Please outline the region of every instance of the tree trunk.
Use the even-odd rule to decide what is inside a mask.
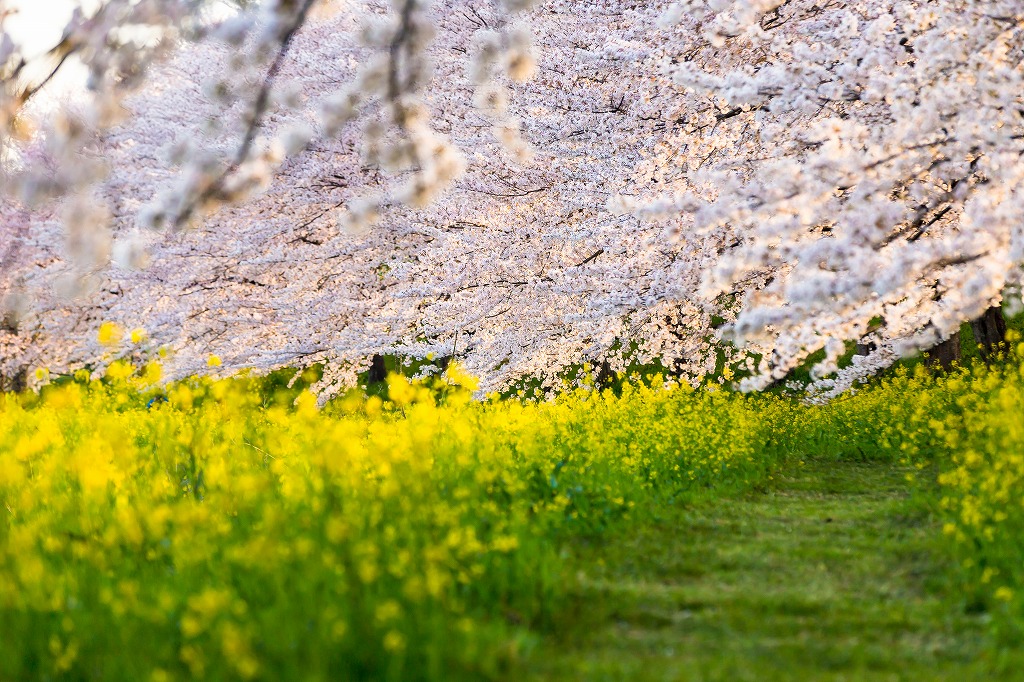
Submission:
[[[29,373],[27,368],[23,367],[14,374],[7,377],[0,375],[0,392],[9,392],[18,393],[27,390]]]
[[[961,358],[961,352],[960,335],[958,331],[948,339],[939,343],[928,351],[927,356],[927,364],[932,367],[938,366],[947,371],[951,368],[954,362],[959,362]]]
[[[378,383],[385,381],[387,377],[387,371],[384,356],[375,353],[372,357],[367,380],[369,384]]]
[[[856,347],[855,354],[859,356],[866,356],[877,349],[877,345],[873,342],[863,343],[857,342]]]
[[[988,361],[991,356],[998,352],[1001,345],[1005,340],[1007,328],[1005,319],[1000,306],[992,306],[982,316],[971,322],[971,326],[983,360]]]
[[[5,311],[0,318],[0,330],[1,330],[10,334],[17,335],[19,331],[19,322],[18,315],[13,311]]]
[[[610,364],[607,360],[604,360],[600,363],[598,371],[595,377],[595,385],[598,390],[604,390],[608,388],[611,388],[616,378],[616,373],[612,371]]]

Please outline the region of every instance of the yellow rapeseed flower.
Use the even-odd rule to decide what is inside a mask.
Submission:
[[[120,343],[124,335],[124,331],[120,326],[115,323],[107,321],[102,323],[98,331],[97,338],[100,344],[107,346],[115,346]]]

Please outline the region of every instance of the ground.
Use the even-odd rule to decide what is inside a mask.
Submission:
[[[975,613],[957,590],[952,555],[923,496],[911,495],[905,470],[889,464],[807,461],[776,475],[768,489],[687,506],[665,507],[653,525],[631,528],[607,542],[575,545],[571,559],[579,568],[579,586],[564,624],[535,651],[527,678],[546,680],[864,680],[968,680],[1021,679],[1024,660],[1019,652],[1000,650],[988,637],[985,614]]]

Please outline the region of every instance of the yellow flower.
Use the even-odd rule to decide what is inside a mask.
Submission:
[[[415,391],[408,379],[398,374],[393,373],[388,375],[387,379],[388,387],[388,395],[391,401],[400,406],[409,404],[415,396]]]
[[[97,336],[99,343],[105,346],[115,346],[119,344],[123,337],[124,333],[123,329],[115,323],[109,321],[101,323]]]
[[[406,642],[402,634],[396,631],[390,631],[384,636],[383,645],[386,650],[393,653],[395,652],[399,652],[405,649]]]
[[[479,387],[479,380],[471,374],[465,371],[461,364],[457,362],[451,362],[446,369],[445,373],[445,377],[449,384],[463,388],[469,391],[476,391]]]
[[[515,536],[498,536],[492,542],[492,547],[495,552],[510,552],[516,549],[519,545],[518,540]]]
[[[162,365],[158,362],[150,362],[143,368],[142,378],[145,385],[153,385],[160,381],[162,374]]]
[[[212,354],[208,357],[207,364],[208,367],[213,368],[220,367],[222,364],[221,358],[214,354]]]
[[[139,344],[146,340],[148,336],[146,331],[142,328],[136,328],[131,331],[130,337],[132,344]]]
[[[105,375],[108,378],[117,381],[122,381],[128,378],[134,373],[135,369],[131,362],[121,360],[113,363],[107,368]]]

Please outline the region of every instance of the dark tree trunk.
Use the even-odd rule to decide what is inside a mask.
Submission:
[[[944,370],[949,370],[955,362],[959,362],[961,358],[961,352],[960,335],[958,331],[948,339],[931,348],[928,352],[928,365],[932,367],[940,367]]]
[[[28,368],[21,368],[14,375],[7,377],[0,375],[0,392],[22,392],[28,389]]]
[[[1000,306],[992,306],[982,316],[971,322],[972,330],[982,358],[987,361],[992,355],[998,352],[1001,345],[1005,340],[1007,328],[1005,319]]]
[[[612,387],[613,384],[616,378],[616,374],[612,370],[610,364],[606,359],[600,364],[598,373],[595,378],[595,385],[598,390],[603,390]]]
[[[855,354],[859,356],[866,356],[877,350],[877,344],[873,341],[864,342],[863,339],[856,344]],[[885,326],[885,319],[879,317],[871,320],[866,330],[865,336],[869,335],[881,329]]]
[[[18,315],[13,311],[6,311],[0,318],[0,330],[15,335],[19,333],[19,324]]]
[[[387,371],[384,356],[378,354],[372,355],[371,364],[367,378],[369,384],[384,382],[387,377]]]
[[[866,356],[878,348],[874,342],[862,343],[857,342],[856,347],[855,354],[859,356]]]
[[[23,391],[27,386],[27,369],[24,368],[17,373],[9,377],[0,374],[0,392],[4,392],[8,391],[17,392]],[[17,335],[19,331],[19,322],[18,315],[12,310],[0,311],[0,332]]]

